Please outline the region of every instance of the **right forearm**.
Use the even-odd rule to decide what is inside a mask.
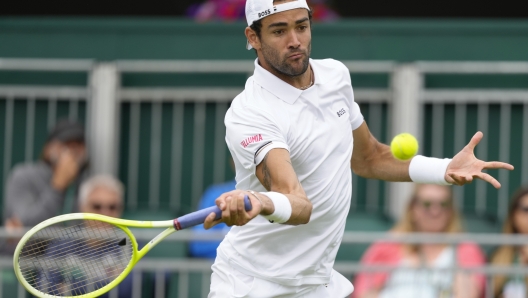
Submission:
[[[290,201],[290,203],[292,206],[292,213],[290,219],[285,223],[292,225],[307,224],[310,220],[313,207],[312,203],[307,198],[303,198],[298,196],[289,194],[290,195],[286,195]]]
[[[305,224],[309,222],[311,215],[312,209],[312,205],[310,201],[306,198],[298,195],[292,194],[282,194],[287,198],[291,207],[291,214],[288,220],[283,224],[296,225]],[[258,193],[258,199],[262,202],[263,206],[263,210],[260,215],[269,215],[274,213],[276,206],[270,198],[266,193]]]
[[[312,210],[312,203],[308,198],[296,174],[288,151],[284,149],[272,149],[263,159],[256,169],[256,175],[259,180],[268,193],[262,193],[262,196],[268,194],[274,197],[278,197],[274,194],[279,194],[281,208],[290,210],[290,213],[286,220],[280,221],[280,223],[294,225],[305,224],[310,221]],[[265,200],[275,201],[275,199],[268,196]],[[274,208],[272,212],[277,212]],[[268,205],[267,201],[264,205]]]

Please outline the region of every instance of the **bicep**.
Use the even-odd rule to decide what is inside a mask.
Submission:
[[[375,156],[379,143],[371,133],[365,121],[356,129],[353,132],[354,145],[352,157],[352,166],[360,164],[372,157],[370,156]]]
[[[270,150],[256,168],[256,176],[264,187],[269,191],[279,192],[285,194],[295,194],[305,196],[305,194],[292,165],[289,152],[287,150],[278,148]]]

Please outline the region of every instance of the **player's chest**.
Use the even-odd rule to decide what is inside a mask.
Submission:
[[[351,151],[352,139],[352,131],[350,123],[350,109],[345,98],[335,94],[335,96],[317,100],[313,99],[309,100],[302,98],[299,104],[301,108],[292,116],[287,137],[291,153],[292,161],[296,160],[300,163],[317,163],[318,159],[331,154],[338,154],[347,155]]]

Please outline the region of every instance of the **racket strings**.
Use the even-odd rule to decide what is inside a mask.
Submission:
[[[101,267],[101,265],[107,265],[104,267],[120,265],[113,261],[112,263],[108,263],[108,260],[117,259],[121,259],[122,254],[109,253],[114,255],[114,258],[108,258],[108,257],[100,259],[106,262],[106,264],[101,264],[101,262],[97,262],[98,258],[93,258],[91,257],[88,259],[89,256],[94,254],[87,254],[83,252],[88,251],[84,249],[82,250],[77,249],[76,251],[77,255],[81,257],[85,262],[92,261],[96,262],[89,262],[96,267]],[[92,250],[98,250],[108,252],[108,240],[105,246],[105,242],[103,242],[96,247],[97,245],[92,244]],[[120,269],[115,267],[111,270],[107,270],[107,275],[112,278],[116,276],[120,273]],[[74,279],[68,282],[70,282],[75,285],[77,282],[73,282],[77,276],[82,274],[77,273],[72,275]],[[66,266],[72,267],[71,260],[66,260],[71,263],[66,262]],[[45,287],[48,285],[40,283],[40,287]],[[94,281],[95,284],[99,281],[102,281],[106,278],[102,278],[104,279]],[[49,271],[51,274],[55,273],[53,269]],[[61,251],[65,251],[64,247]],[[62,252],[61,255],[65,255]],[[128,263],[128,260],[125,261]]]
[[[20,271],[31,286],[44,293],[59,296],[75,296],[87,294],[105,286],[123,272],[130,262],[133,250],[132,241],[123,230],[110,224],[92,220],[86,220],[74,225],[63,227],[59,224],[52,225],[41,230],[31,237],[22,249],[19,259]]]
[[[82,249],[80,250],[76,250],[76,254],[81,258],[88,264],[92,265],[92,270],[96,270],[102,266],[108,267],[112,266],[114,268],[106,271],[107,275],[113,276],[115,278],[122,271],[119,271],[120,265],[124,263],[126,267],[129,261],[120,253],[117,251],[111,252],[106,255],[113,258],[103,257],[105,258],[100,258],[97,253],[94,252],[94,249]],[[107,251],[107,247],[113,244],[107,242],[106,244],[101,246],[101,251]],[[59,267],[50,269],[50,273],[59,273],[60,269]],[[61,255],[57,255],[57,257],[66,257],[68,253],[62,253]],[[79,273],[75,273],[71,276],[75,277],[79,277],[82,275]],[[70,260],[70,264],[66,264],[71,267],[72,267],[76,264],[72,264]],[[112,264],[108,263],[108,260],[113,260]],[[69,262],[69,259],[66,259],[65,262]],[[107,263],[105,264],[101,261],[106,261]],[[123,262],[114,262],[117,260]]]

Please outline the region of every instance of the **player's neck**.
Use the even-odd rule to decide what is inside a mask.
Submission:
[[[296,88],[304,90],[308,88],[313,85],[314,81],[314,75],[310,64],[304,73],[298,76],[293,77],[284,74],[278,71],[266,63],[261,62],[259,58],[259,64],[265,69],[274,75],[288,84]]]

